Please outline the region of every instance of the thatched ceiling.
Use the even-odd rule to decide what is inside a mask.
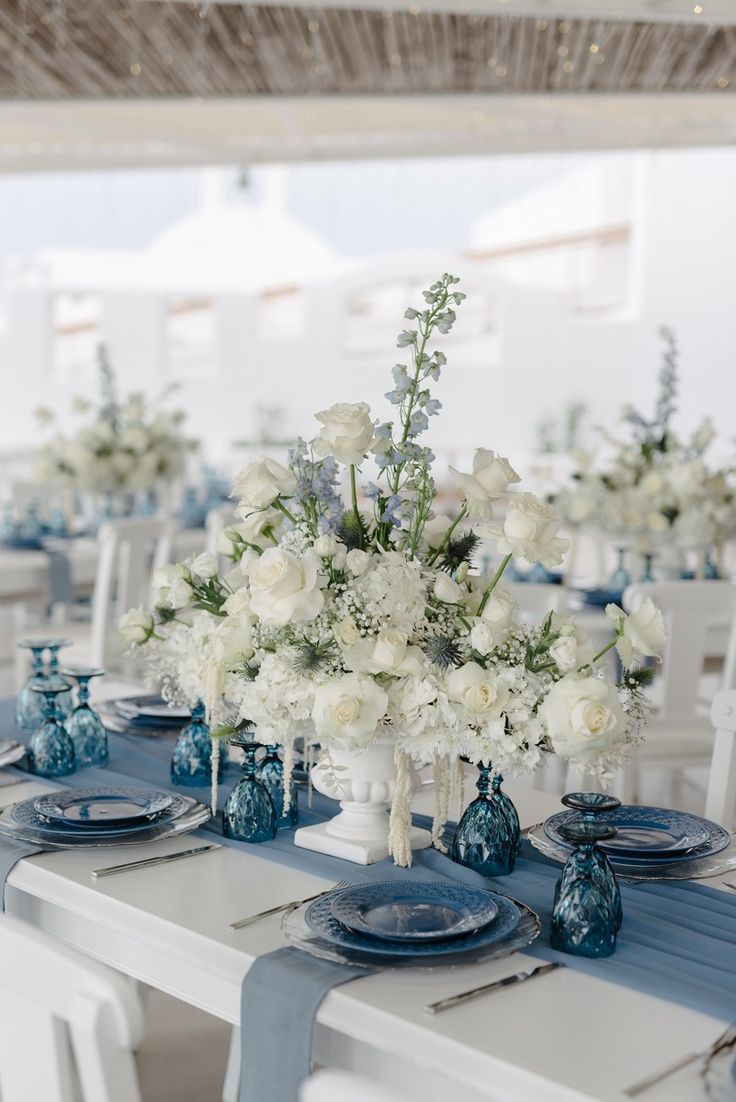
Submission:
[[[543,18],[533,16],[461,14],[423,10],[419,3],[394,11],[149,0],[0,0],[0,99],[139,98],[198,96],[275,96],[500,93],[715,92],[730,95],[736,87],[736,28],[692,23]]]

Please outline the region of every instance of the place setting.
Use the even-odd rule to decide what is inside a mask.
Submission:
[[[167,702],[157,692],[140,695],[109,699],[96,705],[108,728],[119,733],[139,735],[145,738],[165,737],[178,732],[190,721],[190,709],[175,706]]]

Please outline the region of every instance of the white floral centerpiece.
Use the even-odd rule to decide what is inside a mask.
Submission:
[[[597,655],[572,618],[550,614],[537,626],[521,625],[501,576],[513,555],[555,567],[566,549],[554,510],[535,496],[515,490],[520,478],[505,458],[480,447],[471,472],[451,471],[462,500],[453,518],[436,513],[431,451],[419,441],[441,404],[430,393],[446,359],[429,345],[435,333],[449,333],[463,297],[448,274],[424,293],[425,308],[406,310],[410,326],[397,339],[411,362],[393,367],[394,387],[387,397],[396,410],[394,419],[376,423],[366,403],[338,404],[317,414],[320,429],[311,444],[296,442],[286,466],[268,458],[248,464],[234,482],[239,523],[226,533],[220,550],[232,561],[227,572],[217,573],[213,561],[194,560],[167,569],[154,611],[132,610],[121,625],[130,642],[150,648],[152,657],[187,646],[184,625],[191,624],[192,652],[201,653],[202,615],[209,625],[214,673],[198,658],[211,719],[226,733],[245,720],[255,723],[257,739],[286,747],[287,771],[295,738],[301,736],[319,759],[311,774],[317,787],[343,799],[343,813],[325,826],[299,830],[296,842],[359,860],[372,860],[389,850],[398,864],[410,864],[411,846],[430,842],[410,831],[413,762],[434,764],[438,807],[434,836],[437,841],[463,758],[511,774],[532,770],[555,752],[606,779],[639,740],[646,709],[640,689],[648,671],[634,668],[641,656],[660,654],[665,639],[661,616],[653,607],[637,619],[616,611],[612,642]],[[476,573],[472,561],[481,534],[495,539],[501,561],[490,577]],[[599,665],[603,652],[618,643],[629,669],[620,687],[607,682]],[[358,471],[371,456],[379,475],[358,490]],[[344,466],[352,489],[346,502],[337,491]],[[503,502],[503,523],[494,524],[493,509]],[[391,832],[383,808],[391,801]],[[167,670],[180,667],[175,656]]]
[[[156,490],[184,476],[189,457],[198,446],[197,441],[187,436],[183,430],[185,415],[182,410],[169,410],[162,404],[166,394],[149,408],[142,393],[134,392],[119,400],[116,391],[114,373],[104,348],[100,345],[99,356],[101,399],[98,407],[85,398],[75,398],[73,410],[84,420],[71,436],[59,432],[39,449],[37,465],[39,477],[63,481],[75,490],[98,495],[131,494]],[[51,425],[55,419],[51,410],[40,408],[36,417],[43,425]]]
[[[649,420],[630,406],[622,412],[627,431],[623,438],[602,432],[606,460],[598,463],[593,455],[581,454],[573,486],[561,494],[557,504],[570,524],[595,526],[620,542],[629,543],[642,553],[651,554],[671,546],[682,552],[699,552],[701,573],[707,548],[718,547],[736,532],[736,464],[716,465],[707,456],[716,436],[711,420],[707,418],[687,440],[677,436],[672,427],[677,395],[677,347],[671,330],[661,330],[667,346],[660,375],[660,390],[654,418]]]

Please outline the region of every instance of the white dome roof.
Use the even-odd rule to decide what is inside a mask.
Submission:
[[[341,266],[335,250],[314,231],[283,210],[269,204],[252,204],[244,202],[208,207],[184,217],[159,236],[143,254],[144,262],[155,282],[173,288],[198,285],[213,290],[224,288],[245,289],[301,283],[333,273]]]

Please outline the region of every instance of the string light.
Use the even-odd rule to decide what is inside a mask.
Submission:
[[[141,74],[142,68],[140,64],[136,62],[130,65],[130,71],[133,76],[137,76]]]
[[[548,29],[548,21],[544,19],[538,19],[536,25],[537,29],[541,31]]]
[[[720,76],[717,81],[718,88],[727,88],[730,82],[729,78],[725,76]]]
[[[570,61],[564,62],[562,67],[565,73],[569,73],[573,72],[574,68],[574,63]]]
[[[311,34],[317,34],[319,31],[319,22],[315,20],[310,20],[308,24],[308,29]]]
[[[695,4],[693,8],[693,12],[696,14],[701,14],[703,11],[703,6],[700,4]]]
[[[496,76],[500,78],[504,78],[507,72],[506,67],[502,65],[498,65],[495,70]]]
[[[566,57],[569,52],[569,48],[563,45],[557,48],[557,52],[558,56],[562,58]]]
[[[421,11],[421,6],[418,4],[413,4],[408,8],[409,12],[412,16],[416,16],[420,15]]]
[[[599,52],[599,47],[597,43],[592,43],[589,48],[591,54],[596,54]]]

